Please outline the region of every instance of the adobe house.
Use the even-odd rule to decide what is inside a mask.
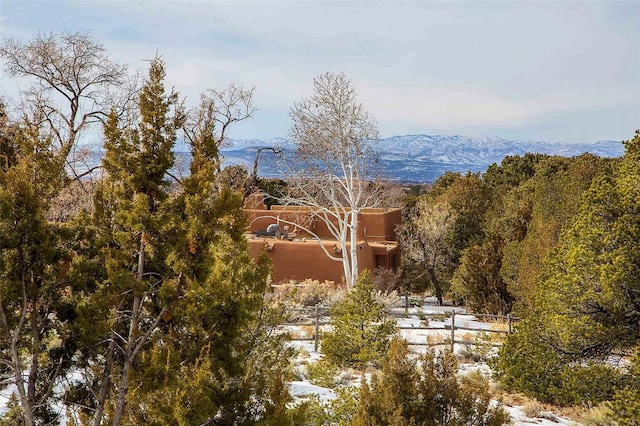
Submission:
[[[325,223],[315,217],[308,208],[287,206],[273,206],[268,210],[260,194],[253,194],[246,200],[245,209],[249,225],[246,234],[251,255],[255,260],[263,250],[272,260],[274,272],[274,283],[280,283],[292,280],[314,279],[321,281],[329,280],[338,283],[343,283],[344,275],[342,262],[330,259],[321,248],[320,243],[336,257],[343,256],[339,244],[330,233]],[[386,267],[394,269],[400,265],[400,253],[396,237],[395,228],[401,221],[401,209],[390,209],[372,208],[363,210],[358,217],[358,259],[360,271],[367,269],[373,270],[377,267]],[[306,233],[303,227],[311,231]]]

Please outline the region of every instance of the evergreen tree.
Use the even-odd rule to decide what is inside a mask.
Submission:
[[[371,362],[375,363],[379,362],[386,352],[392,335],[396,332],[394,320],[388,316],[384,307],[374,299],[370,271],[365,271],[361,276],[356,285],[343,301],[335,303],[331,311],[331,321],[332,331],[323,335],[321,349],[328,361],[339,366],[352,366],[361,367]]]
[[[122,123],[114,110],[110,113],[104,126],[105,144],[106,151],[103,164],[106,175],[96,190],[93,241],[86,244],[82,254],[99,254],[104,270],[91,276],[96,280],[93,289],[81,311],[85,324],[95,320],[93,329],[86,329],[85,337],[87,347],[97,349],[100,356],[96,357],[93,349],[87,353],[91,374],[87,375],[97,397],[91,402],[95,407],[93,421],[95,425],[102,424],[106,411],[110,411],[109,421],[118,426],[125,420],[130,387],[135,365],[152,340],[158,337],[160,328],[169,311],[172,293],[164,289],[175,285],[175,277],[167,267],[165,260],[170,242],[164,228],[169,221],[166,173],[173,164],[173,148],[177,131],[184,121],[176,93],[165,94],[163,83],[165,73],[163,61],[156,57],[151,63],[148,79],[140,91],[137,122]],[[84,279],[91,260],[79,255],[71,271],[71,277],[78,282]]]
[[[404,214],[403,223],[398,229],[399,240],[403,250],[403,275],[405,286],[414,291],[422,291],[426,284],[433,289],[440,304],[449,291],[453,274],[459,266],[465,249],[480,241],[484,235],[483,225],[487,211],[488,196],[479,176],[472,174],[463,175],[449,172],[440,177],[429,192],[413,201],[413,206]]]
[[[64,171],[55,157],[55,151],[51,149],[51,140],[36,123],[38,117],[19,123],[11,123],[2,105],[0,116],[0,236],[0,383],[3,388],[9,385],[15,385],[24,424],[29,426],[43,422],[56,422],[57,415],[50,408],[56,396],[54,388],[70,367],[74,350],[74,330],[72,325],[74,314],[74,303],[65,287],[62,267],[68,258],[68,253],[62,243],[65,232],[64,228],[48,222],[45,217],[52,199],[62,186]]]
[[[512,295],[508,292],[507,285],[500,275],[504,243],[500,236],[495,234],[480,245],[474,245],[466,251],[461,261],[461,265],[456,271],[452,279],[452,291],[455,297],[461,299],[472,311],[499,314],[506,314],[510,312],[513,301]]]
[[[637,184],[640,177],[640,131],[633,139],[625,143],[626,153],[619,163],[603,170],[584,194],[577,214],[561,235],[559,247],[552,252],[540,277],[536,292],[536,307],[530,318],[510,337],[502,348],[497,370],[503,381],[521,391],[535,393],[539,387],[547,392],[541,399],[567,404],[602,401],[612,397],[616,389],[624,385],[625,379],[620,371],[609,368],[602,362],[613,350],[625,350],[637,346],[640,333],[640,301],[637,275],[640,268],[640,190]],[[540,386],[540,377],[538,373],[546,363],[555,367],[564,382]]]
[[[581,195],[589,186],[594,177],[610,160],[601,159],[590,154],[585,154],[575,158],[549,157],[537,164],[535,176],[523,185],[524,192],[531,201],[530,219],[527,224],[526,235],[523,239],[510,241],[504,246],[502,265],[500,275],[507,285],[508,292],[515,298],[514,311],[518,316],[523,317],[533,311],[536,287],[536,282],[543,268],[543,263],[553,248],[557,246],[562,228],[570,221],[577,212]]]
[[[82,310],[83,321],[96,317],[105,319],[94,326],[95,333],[86,336],[86,346],[101,348],[99,356],[87,353],[86,369],[90,390],[73,389],[74,394],[88,407],[95,407],[92,423],[133,424],[252,424],[259,419],[285,425],[291,414],[285,409],[289,396],[285,383],[291,353],[272,332],[278,318],[265,303],[263,296],[268,289],[269,267],[264,259],[255,264],[249,255],[244,231],[246,224],[242,208],[242,192],[228,186],[219,169],[218,147],[221,142],[215,133],[216,111],[210,102],[204,102],[197,114],[197,125],[189,130],[192,158],[190,176],[180,182],[177,193],[171,194],[166,179],[173,164],[172,146],[184,118],[177,104],[177,95],[163,93],[164,67],[158,58],[152,62],[148,81],[142,91],[139,105],[140,120],[135,128],[120,122],[115,114],[111,114],[105,125],[106,152],[104,165],[109,175],[97,189],[94,228],[85,230],[80,241],[93,240],[99,249],[89,244],[72,268],[72,275],[79,280],[88,275],[95,278],[94,294]],[[106,263],[103,269],[94,260],[96,256]]]
[[[632,359],[631,372],[628,384],[624,387],[617,390],[612,401],[608,404],[613,411],[613,419],[621,426],[638,426],[640,423],[640,348],[637,348]]]
[[[549,319],[552,344],[562,351],[582,357],[594,357],[605,355],[611,350],[632,348],[637,344],[640,333],[640,282],[637,277],[640,266],[640,189],[637,184],[640,177],[640,132],[636,132],[635,138],[625,143],[626,153],[611,174],[604,174],[595,179],[583,198],[579,211],[569,228],[562,234],[560,247],[554,252],[541,279],[542,284],[536,300],[540,305],[540,314]]]

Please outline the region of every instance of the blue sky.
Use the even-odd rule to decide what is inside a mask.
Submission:
[[[604,139],[629,139],[640,125],[640,1],[584,2],[438,2],[416,1],[354,2],[267,1],[241,2],[215,1],[68,1],[0,1],[0,37],[28,39],[36,32],[88,32],[105,45],[113,58],[143,71],[157,51],[167,62],[167,81],[194,105],[203,89],[223,88],[232,83],[255,88],[257,111],[252,121],[234,128],[232,138],[269,138],[287,135],[290,124],[288,112],[293,102],[311,94],[313,77],[327,71],[345,73],[354,83],[364,107],[376,117],[381,137],[415,133],[493,136],[530,140],[589,142]],[[1,92],[15,98],[17,82],[2,77]]]

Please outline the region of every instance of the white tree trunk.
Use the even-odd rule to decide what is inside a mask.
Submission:
[[[304,206],[319,212],[318,216],[327,226],[332,237],[336,239],[342,251],[341,258],[326,253],[332,259],[343,263],[345,282],[349,290],[356,284],[359,271],[358,264],[357,229],[358,213],[364,208],[377,206],[379,199],[376,189],[366,182],[375,175],[370,173],[377,163],[373,142],[377,139],[378,133],[374,119],[358,101],[353,84],[342,74],[325,73],[314,79],[314,94],[309,98],[304,98],[293,106],[291,112],[292,122],[291,137],[297,146],[296,156],[288,165],[292,173],[290,196],[281,197],[285,204]]]
[[[358,250],[357,243],[358,212],[357,210],[351,210],[350,233],[350,241],[351,245],[350,250],[351,274],[349,281],[347,283],[347,288],[348,290],[352,289],[355,285],[358,279],[359,273],[357,251]]]

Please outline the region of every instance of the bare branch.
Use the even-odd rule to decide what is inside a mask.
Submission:
[[[252,105],[254,89],[246,90],[231,84],[227,89],[220,91],[210,89],[205,93],[201,94],[200,104],[197,109],[189,112],[184,128],[184,134],[191,147],[192,155],[191,170],[192,174],[206,162],[215,162],[218,173],[220,169],[219,152],[225,142],[227,130],[232,124],[246,120],[252,117],[256,107]]]
[[[0,48],[0,56],[4,59],[7,75],[13,77],[23,77],[33,81],[31,87],[23,93],[26,103],[37,106],[46,118],[46,123],[55,136],[59,145],[59,157],[64,164],[84,129],[93,123],[99,122],[107,111],[114,103],[115,98],[114,93],[120,93],[119,100],[131,100],[133,89],[130,85],[125,66],[119,65],[110,60],[103,46],[88,35],[80,33],[48,34],[39,33],[27,43],[8,38]],[[121,102],[114,105],[122,107],[129,102]]]
[[[289,194],[279,199],[285,204],[309,207],[327,226],[338,242],[343,253],[342,261],[347,284],[350,289],[358,279],[357,241],[358,215],[362,209],[376,206],[380,197],[370,190],[376,188],[367,181],[376,178],[372,167],[376,165],[374,143],[378,136],[375,120],[358,101],[354,86],[343,74],[326,73],[314,78],[314,94],[294,104],[289,114],[293,122],[289,135],[297,146],[295,157],[284,160],[290,176]]]

